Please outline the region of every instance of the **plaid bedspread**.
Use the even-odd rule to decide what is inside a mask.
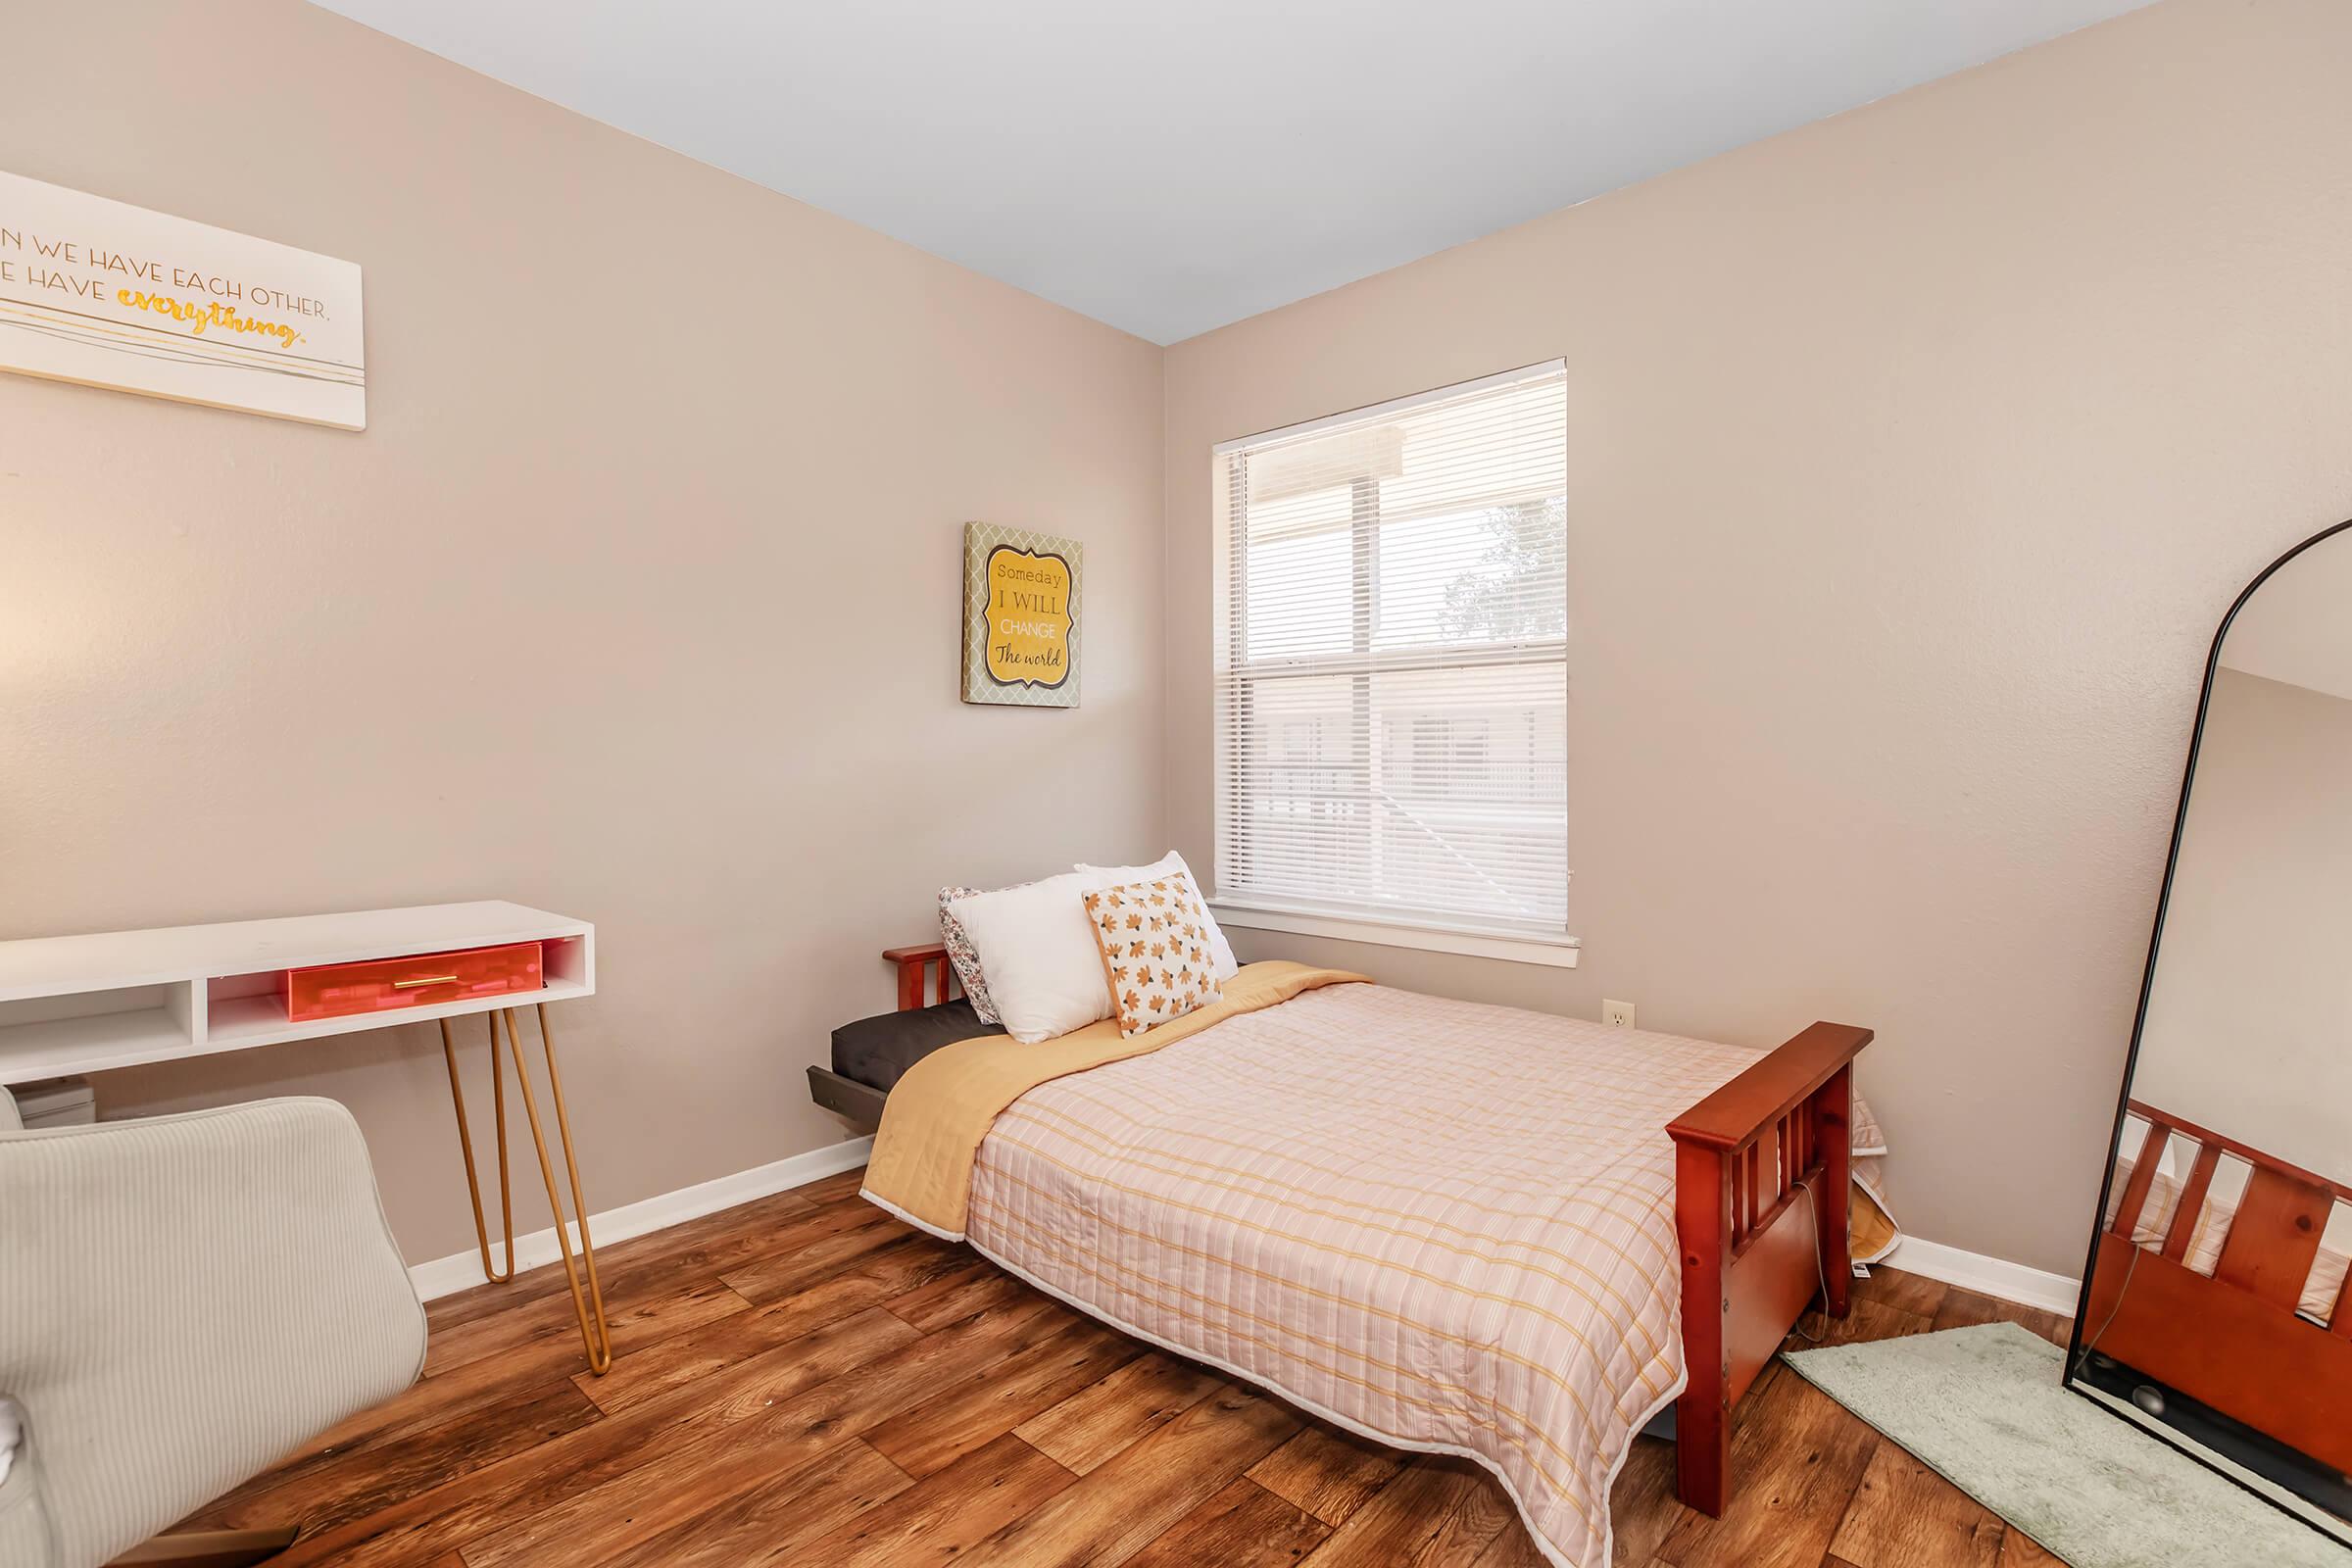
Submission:
[[[1005,1108],[980,1146],[972,1175],[967,1234],[974,1246],[1022,1276],[1133,1332],[1273,1389],[1296,1402],[1396,1446],[1473,1456],[1503,1480],[1544,1554],[1556,1564],[1599,1568],[1609,1560],[1608,1489],[1634,1435],[1683,1386],[1670,1120],[1758,1057],[1741,1048],[1357,984],[1333,986],[1221,1023],[1165,1049],[1039,1085]]]

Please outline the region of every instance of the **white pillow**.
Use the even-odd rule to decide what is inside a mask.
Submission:
[[[1087,887],[1086,892],[1181,874],[1191,887],[1206,929],[1215,977],[1221,982],[1234,976],[1240,967],[1232,948],[1207,909],[1207,901],[1180,854],[1172,851],[1158,861],[1146,865],[1103,867],[1081,862],[1074,868],[1077,872],[1095,875],[1102,879]]]
[[[1012,1037],[1024,1043],[1038,1043],[1111,1015],[1110,994],[1094,930],[1083,905],[1083,894],[1103,885],[1098,873],[1073,871],[1022,886],[971,895],[955,900],[955,912],[978,957],[999,1021]]]

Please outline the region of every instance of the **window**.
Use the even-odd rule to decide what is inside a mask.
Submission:
[[[1220,905],[1559,943],[1566,940],[1565,395],[1563,367],[1554,363],[1219,446],[1215,701],[1216,882]]]

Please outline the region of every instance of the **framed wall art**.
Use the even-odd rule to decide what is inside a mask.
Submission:
[[[366,427],[361,269],[351,263],[0,171],[0,370],[356,430]]]
[[[970,704],[1068,709],[1078,707],[1082,572],[1081,545],[1069,539],[980,522],[965,525],[961,699]]]

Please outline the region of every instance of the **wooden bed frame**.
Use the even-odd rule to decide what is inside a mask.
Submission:
[[[2102,1228],[2082,1328],[2088,1348],[2342,1472],[2352,1467],[2352,1275],[2339,1293],[2327,1325],[2314,1324],[2297,1310],[2332,1208],[2352,1200],[2352,1189],[2138,1101],[2128,1107],[2149,1126],[2112,1220]],[[2214,1174],[2224,1153],[2252,1166],[2212,1277],[2190,1270],[2185,1261]],[[2179,1134],[2198,1148],[2160,1249],[2137,1248],[2132,1241],[2171,1139]]]
[[[1677,1222],[1682,1257],[1682,1327],[1689,1383],[1676,1406],[1678,1494],[1686,1505],[1719,1516],[1728,1494],[1732,1409],[1775,1354],[1796,1321],[1817,1298],[1830,1316],[1848,1312],[1851,1063],[1874,1034],[1856,1026],[1816,1022],[1668,1124],[1677,1152]],[[887,949],[882,956],[897,967],[899,1011],[953,1000],[956,980],[943,946]],[[885,1094],[821,1067],[809,1067],[810,1094],[815,1102],[864,1125],[879,1125]]]

